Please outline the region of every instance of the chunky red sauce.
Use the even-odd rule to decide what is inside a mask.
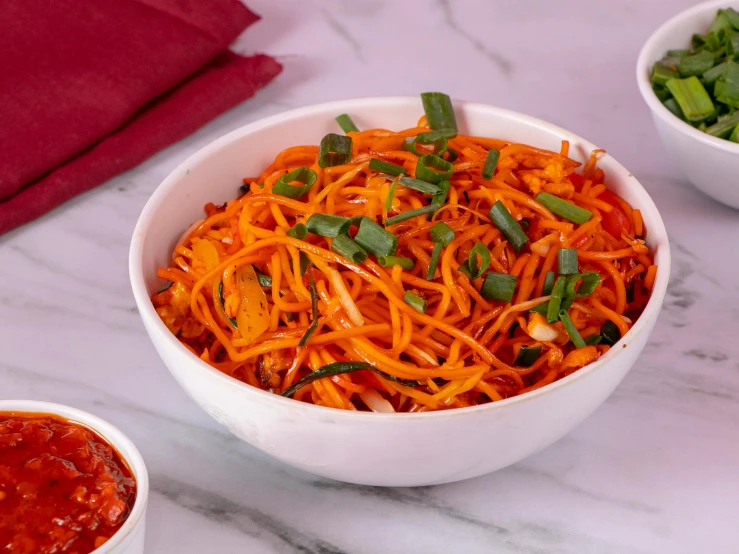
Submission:
[[[128,517],[136,497],[136,485],[130,470],[117,451],[102,438],[88,428],[52,415],[0,412],[0,552],[23,554],[90,553],[113,535]]]

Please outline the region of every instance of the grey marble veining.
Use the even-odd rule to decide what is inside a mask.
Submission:
[[[97,413],[121,428],[136,442],[146,459],[153,480],[147,531],[147,552],[189,554],[206,552],[297,553],[483,553],[612,554],[739,552],[736,518],[739,494],[739,285],[733,241],[739,237],[738,213],[701,196],[678,176],[662,149],[634,82],[635,59],[642,42],[668,15],[692,4],[687,0],[548,1],[484,0],[283,0],[250,0],[248,4],[265,18],[238,41],[238,49],[278,54],[286,70],[268,89],[147,162],[31,224],[0,238],[0,396],[58,401]],[[658,204],[671,234],[674,259],[673,277],[662,314],[649,344],[629,375],[605,404],[574,432],[546,450],[502,471],[466,482],[415,489],[384,489],[340,484],[286,468],[228,434],[188,399],[160,362],[141,325],[127,281],[127,246],[136,219],[151,192],[180,161],[213,139],[244,124],[293,107],[342,98],[381,95],[414,95],[423,90],[442,90],[456,97],[503,106],[547,119],[584,136],[608,150],[638,177]]]

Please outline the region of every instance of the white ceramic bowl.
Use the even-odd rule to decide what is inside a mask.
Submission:
[[[169,265],[171,252],[179,236],[192,223],[202,217],[203,204],[212,201],[218,203],[234,197],[243,176],[258,174],[282,148],[300,144],[317,144],[326,133],[338,131],[333,116],[348,112],[360,128],[381,127],[395,130],[412,126],[423,112],[420,98],[376,98],[334,102],[290,111],[243,127],[204,147],[173,171],[151,196],[135,228],[130,253],[130,277],[137,306],[150,337],[164,363],[187,393],[228,430],[257,448],[290,465],[318,475],[354,483],[385,486],[408,486],[447,483],[480,475],[508,466],[556,441],[584,419],[604,401],[629,370],[643,348],[654,325],[666,291],[670,264],[668,240],[662,219],[650,197],[634,177],[609,155],[602,158],[600,163],[612,188],[641,210],[648,231],[648,245],[654,249],[659,269],[651,300],[638,321],[618,346],[589,366],[549,386],[524,395],[477,407],[426,413],[385,414],[336,410],[291,400],[257,389],[223,374],[191,354],[166,328],[150,303],[150,295],[162,285],[155,275],[158,267]],[[461,129],[472,134],[505,138],[559,151],[562,138],[571,141],[570,155],[584,161],[595,146],[569,132],[531,117],[489,106],[456,101],[455,108]]]
[[[673,115],[660,101],[653,92],[650,80],[651,70],[654,63],[662,58],[668,49],[689,48],[692,35],[696,33],[705,33],[714,19],[718,9],[729,7],[739,10],[739,2],[735,0],[714,0],[696,6],[680,13],[665,23],[650,37],[641,50],[637,63],[637,80],[641,94],[651,111],[659,136],[674,162],[693,185],[716,200],[739,210],[739,144],[703,133]]]
[[[133,443],[117,428],[96,416],[81,410],[60,404],[27,400],[0,400],[0,412],[14,412],[19,416],[27,413],[56,415],[89,428],[113,445],[128,465],[136,482],[137,494],[131,513],[119,530],[102,546],[94,550],[92,554],[143,554],[144,550],[145,518],[149,488],[148,474],[143,458]]]

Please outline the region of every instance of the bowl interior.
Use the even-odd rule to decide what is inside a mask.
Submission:
[[[360,129],[381,128],[396,130],[413,127],[423,112],[420,98],[376,98],[334,102],[295,110],[248,125],[221,138],[195,154],[178,167],[157,189],[147,204],[136,226],[131,246],[130,275],[139,311],[150,329],[171,348],[185,349],[160,321],[149,299],[162,283],[156,276],[157,269],[169,265],[172,250],[181,234],[194,222],[203,218],[203,206],[209,202],[224,202],[235,197],[244,177],[258,175],[282,149],[291,146],[318,143],[327,132],[341,132],[333,119],[337,114],[348,113]],[[570,140],[570,156],[584,163],[595,146],[572,133],[538,119],[502,109],[473,103],[454,101],[461,133],[501,138],[559,152],[562,140]],[[669,246],[664,224],[651,198],[634,177],[609,155],[604,155],[598,163],[605,173],[607,185],[634,206],[640,208],[648,232],[647,241],[660,267],[651,299],[643,315],[630,332],[636,333],[646,326],[646,320],[656,316],[665,294],[669,272]],[[613,350],[589,367],[598,366],[618,353]],[[192,360],[206,371],[216,371],[192,355]],[[563,380],[577,377],[582,372],[576,372]],[[517,401],[515,397],[501,402]]]

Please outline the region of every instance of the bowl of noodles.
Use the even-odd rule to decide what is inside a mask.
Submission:
[[[611,156],[576,135],[535,118],[489,106],[451,100],[442,93],[425,93],[419,98],[378,98],[341,101],[298,109],[245,126],[206,146],[175,169],[151,196],[135,228],[130,253],[130,276],[137,306],[155,348],[175,379],[207,413],[249,444],[296,468],[341,481],[378,486],[413,486],[451,482],[488,473],[518,461],[561,438],[602,403],[631,368],[648,339],[664,299],[670,268],[669,242],[659,211],[638,181]]]

